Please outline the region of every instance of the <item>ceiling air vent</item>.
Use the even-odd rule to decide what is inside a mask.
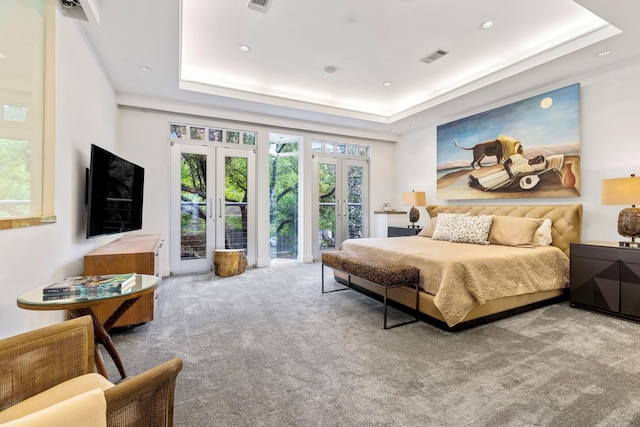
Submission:
[[[450,53],[441,49],[439,49],[431,53],[420,59],[420,61],[425,63],[430,64],[436,60]]]
[[[259,11],[265,13],[267,12],[269,7],[272,0],[249,0],[247,6],[247,8]]]

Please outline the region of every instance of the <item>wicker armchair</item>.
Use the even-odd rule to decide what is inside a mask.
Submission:
[[[134,426],[173,426],[174,393],[176,378],[182,367],[182,360],[175,358],[143,373],[125,380],[115,385],[94,371],[94,340],[93,323],[88,315],[5,339],[0,341],[0,423],[10,421],[38,411],[82,393],[99,388],[103,390],[106,403],[107,425],[115,427]]]

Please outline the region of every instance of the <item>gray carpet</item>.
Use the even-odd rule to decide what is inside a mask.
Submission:
[[[458,333],[449,333],[422,322],[387,330],[382,330],[382,303],[354,291],[320,294],[320,264],[301,264],[291,261],[275,261],[272,267],[248,270],[244,275],[223,279],[210,274],[168,277],[163,280],[155,321],[111,334],[130,376],[177,355],[185,362],[176,387],[175,426],[590,426],[640,426],[640,324],[572,308],[564,302]],[[410,317],[391,307],[390,322],[405,320]],[[107,364],[112,380],[119,377],[107,355]]]

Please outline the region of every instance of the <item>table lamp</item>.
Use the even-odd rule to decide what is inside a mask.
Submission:
[[[620,246],[637,247],[635,240],[636,237],[640,237],[640,208],[636,208],[636,204],[640,204],[640,178],[631,173],[630,177],[625,178],[603,179],[602,186],[601,201],[602,205],[631,205],[631,207],[622,209],[619,214],[618,221],[618,233],[624,237],[631,237],[631,242],[620,242]]]
[[[425,192],[417,192],[414,191],[410,192],[404,192],[402,196],[403,201],[403,205],[408,206],[412,206],[409,213],[409,221],[412,222],[411,228],[418,228],[415,224],[419,219],[420,214],[416,206],[426,206],[426,196]]]

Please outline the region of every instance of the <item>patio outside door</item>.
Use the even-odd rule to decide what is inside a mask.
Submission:
[[[247,249],[247,261],[251,266],[255,261],[255,235],[254,231],[255,217],[255,193],[254,189],[255,153],[253,149],[243,149],[223,147],[210,147],[197,145],[174,143],[171,149],[171,202],[171,271],[175,274],[210,271],[212,267],[214,249]]]

